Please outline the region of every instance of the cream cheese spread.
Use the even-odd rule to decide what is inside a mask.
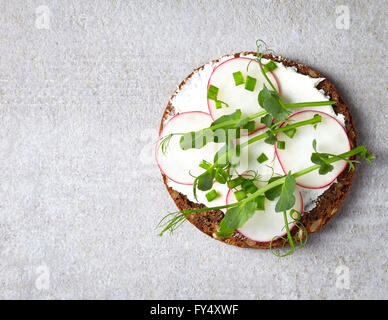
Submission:
[[[209,113],[207,101],[207,85],[214,68],[223,62],[234,57],[232,56],[225,56],[215,63],[213,62],[206,63],[203,68],[194,72],[181,88],[177,89],[176,93],[170,101],[176,113],[180,113],[192,111],[200,111]],[[315,87],[325,78],[313,78],[309,76],[298,73],[295,67],[287,67],[280,63],[276,62],[278,68],[273,71],[280,84],[281,90],[281,96],[285,103],[290,103],[307,102],[329,100],[323,90],[319,90]],[[298,187],[303,199],[304,211],[307,212],[314,208],[317,199],[322,194],[331,186],[329,186],[319,189],[309,189]],[[197,191],[198,202],[210,207],[225,205],[228,191],[226,184],[220,184],[216,182],[213,187],[219,192],[220,196],[209,204],[205,196],[205,192]],[[173,189],[187,196],[190,201],[197,202],[194,197],[192,185],[183,185],[168,179],[167,184]],[[340,114],[336,114],[331,106],[324,106],[320,107],[313,107],[309,109],[327,113],[339,121],[344,127],[344,116]],[[267,165],[273,168],[274,174],[283,174],[282,169],[275,155]],[[254,143],[248,152],[255,152],[255,148],[263,147],[263,143],[254,147]],[[293,109],[292,114],[303,110],[307,110],[310,108],[303,108]],[[249,54],[244,57],[255,59],[254,55]],[[248,167],[254,166],[258,163],[248,163]],[[267,63],[269,60],[262,59],[262,63]],[[198,124],[198,129],[202,129],[203,125]]]

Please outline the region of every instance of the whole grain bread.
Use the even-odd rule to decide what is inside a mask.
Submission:
[[[303,214],[301,220],[308,233],[312,233],[321,229],[336,213],[350,190],[353,178],[354,171],[344,170],[342,174],[337,178],[337,182],[332,184],[317,200],[316,205],[312,210]],[[295,67],[299,73],[310,76],[314,78],[326,78],[317,85],[317,89],[322,89],[332,100],[337,102],[333,106],[334,111],[338,114],[344,115],[345,121],[345,127],[352,148],[356,147],[356,132],[351,114],[345,102],[331,82],[319,72],[307,66],[282,57],[270,55],[264,55],[264,58],[283,63],[286,66]],[[192,215],[187,219],[200,230],[211,237],[228,244],[240,247],[245,247],[261,249],[269,249],[269,243],[256,242],[247,238],[236,230],[232,236],[222,239],[216,236],[220,222],[225,214],[219,210],[208,211],[190,214]],[[180,210],[198,208],[205,208],[205,205],[192,202],[183,194],[176,191],[167,185],[167,177],[162,173],[163,180],[170,195]],[[162,130],[164,123],[168,117],[176,113],[170,101],[165,109],[161,122],[160,130]],[[196,72],[204,68],[204,65],[194,70],[185,80],[184,78],[171,98],[173,98],[186,82]],[[272,247],[280,247],[284,244],[282,239],[278,239],[272,243]],[[256,52],[242,52],[234,54],[234,58],[251,54],[256,55]],[[220,60],[213,60],[214,64]]]

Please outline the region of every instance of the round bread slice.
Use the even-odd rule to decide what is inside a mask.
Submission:
[[[337,182],[333,183],[324,193],[319,196],[316,202],[316,206],[310,211],[303,214],[301,220],[308,233],[312,233],[321,229],[336,213],[350,190],[354,174],[354,171],[345,170],[337,179]],[[326,95],[336,102],[333,106],[334,111],[338,114],[342,114],[345,119],[345,127],[352,148],[357,147],[356,137],[356,133],[353,120],[350,112],[345,102],[333,84],[323,75],[317,71],[307,66],[282,57],[270,55],[264,55],[263,58],[283,63],[283,65],[290,67],[295,67],[299,73],[315,78],[325,78],[317,85],[317,89],[322,89]],[[211,237],[218,240],[234,246],[262,249],[268,249],[271,243],[261,243],[248,239],[236,230],[232,236],[222,239],[216,236],[219,226],[224,214],[221,210],[211,210],[203,212],[194,213],[187,219],[200,230]],[[205,208],[205,205],[192,202],[185,195],[178,192],[167,185],[167,177],[162,173],[163,180],[170,195],[180,210],[199,208]],[[161,130],[167,118],[176,113],[170,100],[162,117],[160,129]],[[171,98],[173,98],[184,85],[188,79],[192,77],[194,73],[204,68],[204,65],[194,70],[185,80],[183,80]],[[272,248],[283,247],[283,239],[277,239],[272,244]],[[242,52],[234,54],[234,58],[251,54],[256,56],[256,52]],[[219,60],[214,60],[213,63],[219,62]]]

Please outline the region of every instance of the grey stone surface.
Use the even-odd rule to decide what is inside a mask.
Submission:
[[[388,298],[387,255],[388,194],[385,182],[388,168],[387,121],[387,1],[52,1],[4,1],[0,1],[0,297],[26,299],[80,298],[223,299],[306,298],[317,299]],[[195,67],[224,54],[254,49],[256,38],[264,39],[281,55],[307,64],[324,73],[340,90],[354,115],[360,142],[366,144],[377,159],[372,166],[362,165],[358,168],[354,185],[349,196],[333,221],[322,231],[311,236],[308,246],[289,257],[279,260],[266,251],[245,250],[225,245],[205,236],[189,224],[184,225],[175,235],[159,238],[154,228],[160,217],[175,208],[165,189],[153,160],[152,150],[163,109],[176,86]],[[350,16],[349,30],[335,28],[342,10],[340,5],[348,6]],[[51,11],[49,29],[42,29],[42,8],[36,9],[43,4]],[[349,270],[349,283],[342,282],[345,270]]]

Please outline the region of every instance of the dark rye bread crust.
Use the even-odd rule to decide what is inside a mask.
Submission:
[[[318,199],[315,208],[303,215],[301,220],[309,234],[321,229],[336,213],[351,188],[354,172],[349,170],[345,170],[337,179],[337,183],[332,184]],[[217,210],[195,213],[187,219],[200,230],[211,237],[228,244],[240,247],[245,247],[261,249],[269,249],[269,243],[256,242],[245,237],[237,231],[231,236],[222,240],[216,236],[220,222],[225,214],[221,211]],[[356,147],[356,133],[352,117],[346,104],[332,83],[326,79],[317,86],[318,89],[322,89],[332,100],[337,102],[333,106],[334,111],[338,114],[343,114],[345,118],[345,127],[352,148]],[[205,208],[205,205],[192,202],[184,195],[174,190],[167,185],[167,177],[162,173],[163,180],[170,195],[180,210],[199,208]],[[316,78],[326,78],[322,74],[307,66],[278,56],[268,55],[264,55],[264,58],[273,60],[278,62],[282,62],[285,66],[295,67],[299,73]],[[161,130],[166,119],[175,112],[170,99],[162,118],[160,129]],[[171,98],[174,97],[190,77],[196,72],[204,68],[204,64],[192,72],[186,79],[182,81],[178,88]],[[256,52],[242,52],[234,54],[234,58],[250,54],[256,55]],[[272,243],[272,247],[281,247],[283,244],[283,240],[279,239]],[[218,62],[217,59],[212,62]]]

